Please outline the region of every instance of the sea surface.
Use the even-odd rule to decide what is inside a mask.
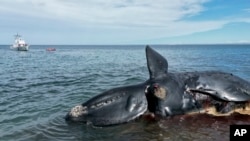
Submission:
[[[120,125],[102,128],[83,124],[69,124],[65,122],[64,117],[71,108],[108,89],[120,86],[136,84],[146,81],[149,77],[146,64],[145,49],[145,45],[128,45],[118,46],[114,45],[98,46],[93,46],[60,45],[54,46],[42,45],[30,46],[30,50],[26,52],[13,51],[9,49],[9,45],[0,45],[0,141],[109,141],[126,141],[130,140],[137,141],[200,141],[214,141],[229,140],[229,126],[232,124],[250,124],[250,117],[246,116],[235,115],[228,117],[213,117],[206,115],[199,115],[191,117],[179,116],[162,120],[155,122],[151,122],[139,119],[129,123]],[[152,47],[160,53],[168,60],[170,72],[182,72],[193,71],[216,70],[223,71],[232,73],[250,81],[250,45],[152,45]],[[57,50],[53,52],[45,51],[49,47],[53,47]]]

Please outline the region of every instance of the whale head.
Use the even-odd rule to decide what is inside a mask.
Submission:
[[[111,89],[96,96],[90,99],[84,103],[76,106],[71,109],[65,117],[66,121],[81,122],[87,123],[96,126],[106,126],[119,124],[128,122],[135,119],[147,111],[147,101],[144,92],[145,88],[145,84],[137,84],[139,85],[134,85],[122,87]]]

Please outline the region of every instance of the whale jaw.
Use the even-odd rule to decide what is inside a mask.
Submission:
[[[116,88],[109,90],[90,99],[84,103],[76,106],[71,109],[65,117],[66,121],[77,122],[82,122],[94,125],[95,126],[107,126],[119,124],[128,122],[135,119],[139,117],[147,111],[147,102],[146,98],[144,94],[144,89],[145,84],[138,84],[140,85],[135,85]]]

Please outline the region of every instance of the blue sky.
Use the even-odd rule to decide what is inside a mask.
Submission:
[[[27,42],[31,44],[123,44],[203,44],[226,43],[250,43],[250,5],[249,0],[0,0],[0,44],[12,44],[14,36],[17,32],[22,35]]]

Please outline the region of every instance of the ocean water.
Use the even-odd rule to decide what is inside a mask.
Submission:
[[[86,46],[75,46],[69,45],[59,46],[51,46],[43,45],[31,46],[29,52],[21,52],[9,50],[9,46],[3,44],[0,48],[0,141],[7,141],[11,140],[16,141],[85,141],[107,141],[111,140],[124,141],[130,140],[143,141],[151,140],[156,141],[169,140],[188,141],[201,140],[205,141],[214,140],[229,140],[229,125],[234,124],[250,124],[250,117],[235,115],[228,117],[213,117],[205,115],[194,116],[192,117],[178,116],[168,119],[161,120],[156,122],[151,122],[139,119],[129,123],[120,125],[102,128],[83,124],[67,124],[64,119],[67,112],[74,106],[84,102],[90,98],[108,89],[115,87],[140,83],[148,79],[148,71],[146,65],[145,46],[141,45],[127,46]],[[169,60],[169,71],[174,72],[198,71],[209,70],[218,70],[232,73],[250,81],[250,45],[167,45],[155,46],[151,46]],[[54,52],[47,52],[46,47],[54,47],[58,50]]]

